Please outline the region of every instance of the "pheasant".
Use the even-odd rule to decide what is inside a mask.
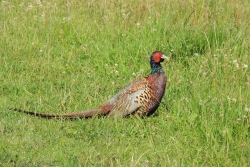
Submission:
[[[61,114],[51,114],[37,113],[30,111],[21,110],[16,108],[10,109],[15,111],[44,118],[65,118],[69,119],[78,118],[89,118],[95,115],[99,116],[118,117],[129,117],[137,115],[138,116],[149,116],[154,113],[159,106],[163,96],[165,92],[166,83],[167,81],[167,77],[160,63],[164,61],[164,59],[168,59],[168,57],[164,55],[161,51],[156,51],[151,54],[150,60],[151,72],[150,74],[127,85],[123,88],[114,96],[104,104],[94,109],[73,113],[65,114],[59,115]]]

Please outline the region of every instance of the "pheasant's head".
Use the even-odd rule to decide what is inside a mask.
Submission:
[[[160,51],[156,51],[154,52],[153,53],[151,57],[151,60],[152,58],[154,62],[157,63],[163,62],[165,59],[168,60],[170,58],[166,56]]]
[[[162,62],[166,59],[166,60],[170,60],[168,59],[170,58],[165,55],[160,51],[157,51],[153,52],[153,53],[150,58],[150,64],[152,69],[151,74],[155,74],[157,73],[159,74],[164,73],[164,72],[161,65],[159,64]]]

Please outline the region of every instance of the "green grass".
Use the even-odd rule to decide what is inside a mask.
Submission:
[[[250,3],[246,0],[190,1],[165,1],[161,0],[129,1],[61,1],[57,0],[47,1],[27,1],[15,0],[11,1],[1,1],[0,20],[0,130],[0,166],[234,166],[245,167],[250,166],[250,100],[250,60],[249,56],[250,46]],[[161,50],[167,55],[171,55],[170,61],[163,65],[169,80],[163,102],[153,117],[142,119],[137,118],[127,119],[96,118],[84,120],[51,120],[41,119],[7,110],[13,107],[45,113],[68,113],[93,108],[105,102],[121,88],[130,82],[150,73],[149,56],[154,50]]]

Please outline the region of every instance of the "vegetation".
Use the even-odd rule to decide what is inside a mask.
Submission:
[[[248,0],[188,1],[163,0],[115,1],[88,0],[83,2],[75,0],[68,1],[12,0],[14,1],[1,0],[0,13],[0,123],[0,166],[234,166],[245,167],[250,165],[250,118],[250,72],[249,68],[250,60],[249,54],[250,42],[250,4]],[[103,103],[111,97],[121,88],[135,79],[146,75],[150,72],[149,61],[150,54],[156,50],[161,50],[167,55],[171,55],[170,61],[164,65],[164,69],[168,75],[168,85],[163,101],[156,114],[151,117],[143,119],[139,118],[125,119],[97,118],[82,120],[47,120],[9,111],[13,107],[44,113],[67,113],[93,108]]]

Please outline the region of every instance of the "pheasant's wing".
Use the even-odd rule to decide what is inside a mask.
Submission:
[[[142,105],[147,101],[147,97],[146,96],[144,96],[149,94],[148,89],[149,91],[148,86],[147,77],[144,77],[129,84],[119,91],[109,102],[111,104],[113,104],[113,108],[111,110],[109,114],[110,117],[124,117],[130,114],[134,113],[139,110],[141,110],[144,106]],[[146,97],[146,101],[145,100]]]

